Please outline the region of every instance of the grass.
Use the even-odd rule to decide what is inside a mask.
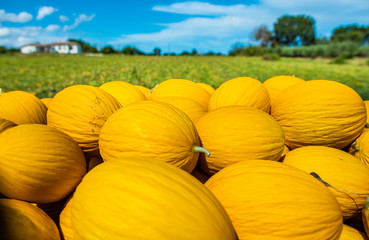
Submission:
[[[331,59],[310,59],[282,58],[278,61],[265,61],[260,57],[199,56],[131,56],[109,55],[101,57],[80,55],[76,56],[64,55],[0,55],[0,87],[4,91],[21,90],[35,93],[39,97],[53,97],[57,92],[70,85],[83,84],[98,86],[108,81],[121,80],[151,88],[162,81],[172,78],[182,78],[207,83],[216,88],[222,83],[232,78],[246,76],[257,79],[262,82],[271,77],[278,75],[294,75],[306,80],[319,79],[327,79],[341,82],[351,87],[359,93],[364,100],[369,100],[369,67],[366,63],[368,59],[355,59],[347,60],[345,64],[331,64]]]

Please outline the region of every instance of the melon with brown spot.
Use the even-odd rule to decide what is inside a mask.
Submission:
[[[47,118],[47,124],[64,132],[73,138],[77,142],[84,152],[92,152],[97,154],[98,150],[98,139],[101,128],[112,113],[121,107],[121,104],[112,96],[101,88],[85,85],[75,85],[66,88],[56,94],[48,109]]]
[[[327,80],[311,80],[296,84],[287,88],[279,94],[272,109],[271,114],[278,122],[284,130],[287,146],[292,149],[309,145],[315,145],[332,147],[342,149],[350,144],[361,134],[366,123],[367,115],[365,105],[360,96],[350,87],[338,82]]]
[[[313,175],[325,184],[328,188],[336,197],[340,205],[344,219],[350,218],[360,213],[365,200],[369,195],[369,167],[355,157],[348,153],[338,149],[321,146],[305,146],[288,152],[285,157],[283,163],[293,166]]]
[[[295,240],[326,239],[335,240],[339,239],[342,229],[343,222],[339,204],[333,194],[318,180],[301,170],[279,162],[269,161],[252,160],[241,162],[228,166],[211,177],[205,184],[223,205],[230,217],[240,240],[246,240],[250,239],[257,240],[274,240],[291,239]]]

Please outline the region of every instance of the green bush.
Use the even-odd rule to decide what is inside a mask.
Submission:
[[[276,53],[267,53],[263,55],[263,60],[270,61],[276,61],[280,60],[280,55]]]
[[[342,57],[344,56],[340,56],[336,58],[332,61],[330,62],[333,64],[345,64],[346,62],[346,58]]]

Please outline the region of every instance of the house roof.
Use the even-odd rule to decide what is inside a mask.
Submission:
[[[50,46],[61,45],[80,45],[79,43],[75,42],[68,41],[66,42],[55,42],[47,44],[33,43],[28,44],[21,46],[24,47],[29,46],[44,47]]]

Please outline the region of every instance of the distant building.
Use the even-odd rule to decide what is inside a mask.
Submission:
[[[55,43],[47,44],[41,44],[37,43],[29,44],[22,46],[20,50],[22,54],[27,54],[39,52],[47,52],[65,54],[77,54],[82,52],[82,49],[79,43],[73,42],[53,42]]]

